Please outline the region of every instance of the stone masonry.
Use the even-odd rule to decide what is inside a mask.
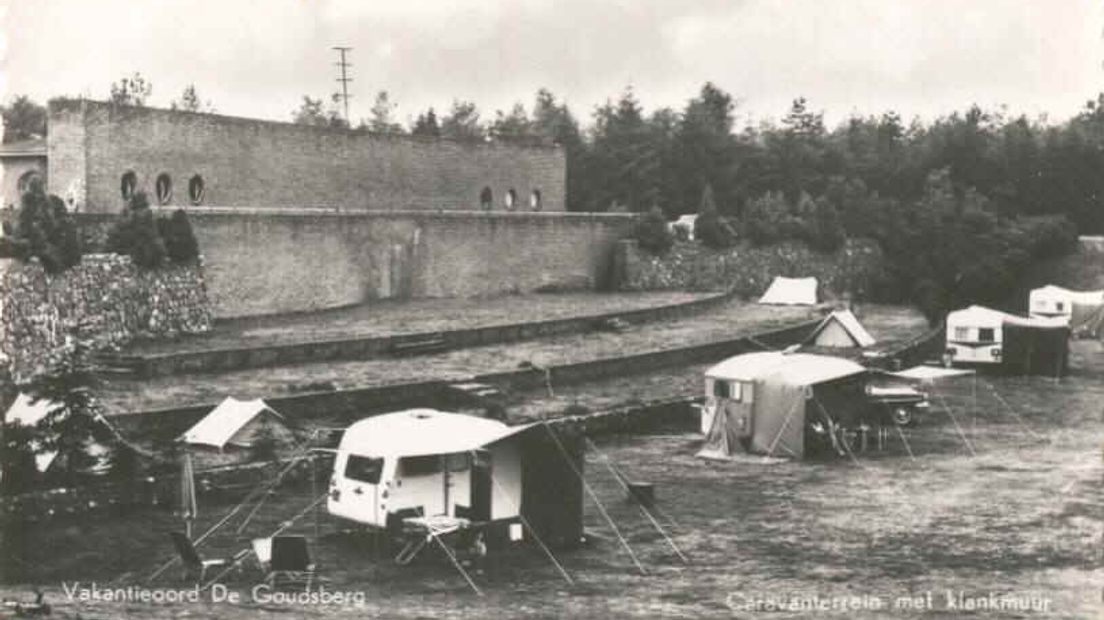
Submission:
[[[48,275],[36,259],[27,265],[12,259],[0,259],[0,360],[8,365],[12,380],[18,383],[26,381],[46,368],[55,353],[64,345],[66,336],[75,329],[80,336],[90,338],[97,348],[110,348],[144,336],[168,336],[209,331],[211,322],[202,268],[198,266],[172,266],[157,270],[141,270],[132,265],[129,257],[106,254],[84,256],[82,263],[58,275]]]

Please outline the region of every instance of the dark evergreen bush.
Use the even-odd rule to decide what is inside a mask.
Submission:
[[[695,221],[695,238],[708,247],[719,249],[731,247],[736,239],[736,234],[733,228],[726,219],[720,216],[714,200],[712,187],[707,184],[704,188],[697,217]]]
[[[661,209],[657,206],[653,206],[649,211],[638,219],[634,228],[633,236],[636,240],[640,248],[652,254],[659,255],[665,254],[670,248],[673,242],[673,236],[668,229],[668,224]]]
[[[13,257],[25,260],[36,256],[49,273],[58,273],[79,263],[81,259],[81,244],[76,225],[70,217],[63,201],[55,195],[47,196],[40,181],[35,181],[21,197],[21,205],[16,224],[13,228],[12,240],[0,245],[0,256]]]
[[[199,254],[198,243],[186,212],[181,209],[177,209],[167,218],[161,218],[158,222],[158,227],[169,259],[176,264],[187,264],[194,263],[198,258]]]
[[[108,235],[107,244],[108,251],[118,254],[129,255],[136,266],[147,269],[157,268],[164,262],[166,250],[152,212],[149,207],[148,199],[144,192],[137,192],[133,196]]]

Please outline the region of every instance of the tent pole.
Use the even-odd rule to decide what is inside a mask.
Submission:
[[[653,526],[664,538],[668,544],[684,564],[689,564],[689,561],[680,549],[645,506],[644,504],[634,497],[631,490],[625,481],[614,468],[609,457],[597,449],[597,447],[588,436],[585,440],[590,447],[596,452],[601,455],[604,463],[615,479],[620,483],[622,487],[634,500],[640,510],[647,518]]]
[[[492,469],[489,477],[495,487],[510,504],[517,513],[524,526],[528,529],[541,548],[570,586],[574,585],[574,581],[566,571],[532,526],[526,517],[522,513],[521,509],[509,496],[494,477]],[[471,453],[473,459],[477,456],[474,450]]]
[[[945,411],[951,419],[957,431],[971,454],[976,457],[977,454],[974,448],[970,443],[965,435],[963,430],[943,397],[940,394],[938,397]]]
[[[623,547],[624,547],[641,574],[648,574],[617,526],[610,516],[592,488],[586,481],[582,474],[571,460],[570,456],[558,437],[545,419],[542,418],[542,424],[552,438],[571,469],[579,479],[582,485],[597,507],[599,511],[614,532]]]

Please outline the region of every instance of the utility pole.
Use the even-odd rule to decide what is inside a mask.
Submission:
[[[334,64],[341,69],[341,77],[336,80],[341,83],[341,87],[342,91],[341,96],[344,106],[344,115],[347,123],[351,128],[351,121],[349,115],[349,105],[348,82],[352,82],[352,78],[347,77],[347,68],[353,66],[346,61],[346,55],[354,48],[339,46],[335,46],[331,49],[337,50],[340,56],[340,60]]]

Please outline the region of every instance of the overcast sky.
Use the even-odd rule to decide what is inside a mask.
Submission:
[[[546,87],[567,100],[576,115],[589,119],[592,108],[631,85],[646,108],[683,105],[708,79],[735,96],[744,119],[780,118],[794,97],[804,96],[834,123],[853,112],[879,113],[887,109],[929,117],[978,103],[1062,120],[1104,89],[1104,2],[1091,0],[163,0],[0,0],[3,13],[0,46],[0,98],[26,93],[40,101],[63,94],[106,99],[112,82],[137,70],[154,84],[151,105],[166,106],[190,82],[224,114],[287,120],[303,94],[326,97],[337,87],[334,45],[352,46],[352,119],[367,116],[375,92],[386,88],[398,104],[397,119],[403,122],[431,105],[443,111],[455,97],[475,101],[486,118],[520,100],[529,107],[536,89]]]

